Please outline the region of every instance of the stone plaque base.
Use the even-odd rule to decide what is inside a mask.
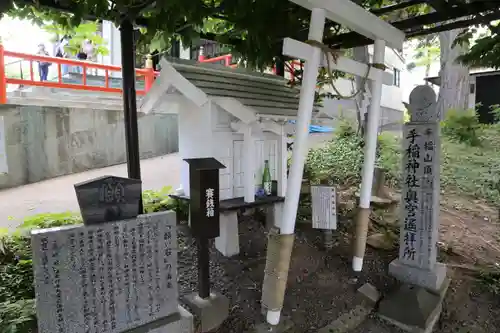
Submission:
[[[294,326],[293,322],[287,317],[282,316],[278,325],[274,326],[275,325],[271,325],[266,322],[261,323],[256,325],[253,330],[250,330],[249,333],[282,333],[292,331],[292,330]]]
[[[417,286],[405,284],[396,292],[381,301],[378,313],[379,317],[404,330],[413,333],[431,333],[442,311],[442,302],[451,280],[448,276],[443,283],[439,293],[434,293],[424,288]]]
[[[191,309],[194,315],[198,316],[201,321],[201,332],[208,332],[220,326],[224,320],[229,316],[229,300],[223,295],[212,292],[209,299],[203,299],[198,296],[198,293],[193,293],[184,297],[184,300]]]
[[[177,316],[175,320],[161,327],[151,330],[147,331],[147,333],[194,333],[193,315],[180,305],[178,308],[178,312]],[[135,333],[140,333],[138,332],[132,332]]]
[[[391,262],[389,266],[389,274],[398,280],[404,283],[416,285],[438,294],[442,288],[442,285],[446,277],[447,271],[446,265],[441,263],[436,263],[434,270],[427,270],[407,265],[396,259]]]

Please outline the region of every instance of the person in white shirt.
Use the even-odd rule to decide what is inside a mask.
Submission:
[[[65,49],[66,45],[67,46],[69,42],[65,35],[59,42],[56,47],[55,56],[58,57],[63,58],[67,58],[67,53]],[[63,64],[61,66],[61,75],[63,76],[68,73],[69,69],[69,65]]]

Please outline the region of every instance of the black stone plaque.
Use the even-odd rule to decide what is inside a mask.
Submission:
[[[184,160],[189,164],[190,182],[190,225],[193,236],[200,238],[215,238],[219,236],[219,170],[226,167],[214,158],[193,158]]]
[[[137,217],[139,213],[139,205],[142,192],[141,180],[111,176],[103,176],[74,185],[84,224],[90,225]]]

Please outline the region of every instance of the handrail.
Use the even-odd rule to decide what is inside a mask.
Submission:
[[[122,93],[122,89],[110,87],[110,72],[121,72],[121,66],[100,64],[86,61],[22,53],[20,52],[6,51],[1,43],[0,46],[0,104],[7,104],[7,84],[16,84],[26,86],[35,86],[55,88],[81,90],[99,92],[118,93]],[[25,61],[29,61],[30,65],[29,75],[29,79],[20,79],[7,77],[5,68],[8,64],[5,64],[5,57],[10,57],[19,59],[9,64]],[[35,80],[34,62],[46,62],[57,65],[57,81],[43,81]],[[141,78],[144,82],[144,89],[137,89],[137,95],[145,95],[151,88],[155,79],[160,73],[151,68],[143,68],[141,69],[136,69],[136,77]],[[81,67],[82,83],[67,83],[63,82],[62,65]],[[87,85],[87,69],[93,69],[105,71],[104,80],[104,86]],[[223,61],[225,66],[232,67],[236,67],[236,65],[231,63],[233,58],[232,53],[211,58],[200,55],[197,61],[205,63],[214,63]],[[285,70],[290,73],[293,81],[295,77],[293,68],[297,65],[303,67],[299,61],[291,61],[291,66],[286,66]],[[273,70],[276,74],[276,69],[274,66]]]
[[[36,55],[10,51],[6,51],[1,43],[0,45],[0,104],[5,104],[7,101],[7,84],[17,84],[27,86],[34,86],[54,88],[81,90],[100,92],[117,93],[122,93],[122,88],[114,88],[110,86],[110,72],[121,72],[121,66],[107,65],[86,61],[55,57]],[[7,77],[5,67],[5,57],[17,58],[21,61],[29,61],[30,66],[29,75],[29,79],[22,79]],[[57,71],[57,81],[41,81],[35,79],[35,73],[34,62],[47,62],[56,65]],[[154,82],[155,78],[160,72],[155,72],[153,68],[144,68],[142,69],[136,69],[136,77],[141,78],[144,82],[144,89],[137,89],[137,95],[145,95]],[[63,75],[62,66],[76,66],[81,68],[82,79],[82,83],[67,83],[63,82]],[[87,72],[88,69],[100,70],[104,71],[104,85],[88,85],[87,82],[88,77]]]
[[[223,60],[225,66],[229,67],[231,66],[232,54],[226,54],[228,55],[224,55],[211,58],[207,58],[203,55],[199,55],[198,60],[199,62],[208,63],[213,63],[218,62]]]

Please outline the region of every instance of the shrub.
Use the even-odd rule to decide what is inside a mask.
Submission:
[[[390,185],[394,186],[398,186],[401,180],[401,170],[402,166],[401,157],[402,159],[401,150],[401,143],[396,136],[389,132],[386,132],[379,135],[378,140],[378,152],[377,165],[385,170],[386,170],[386,179]]]
[[[23,219],[23,223],[13,232],[6,233],[4,229],[0,234],[0,333],[27,333],[36,332],[35,300],[35,294],[33,282],[32,259],[30,229],[36,229],[78,224],[82,222],[80,214],[70,212],[58,213],[40,214]],[[143,192],[143,201],[145,213],[169,210],[180,210],[180,214],[185,214],[187,210],[187,203],[178,204],[168,196],[172,191],[172,187],[165,187],[158,191],[147,190]]]
[[[361,180],[361,173],[364,157],[364,141],[348,123],[343,123],[343,127],[339,127],[334,138],[323,146],[310,151],[307,158],[305,168],[305,177],[313,183],[326,183],[350,186],[359,184]],[[379,138],[377,152],[377,165],[382,168],[388,170],[387,178],[391,183],[396,184],[399,180],[401,164],[400,145],[396,137],[391,134],[382,134]]]
[[[451,109],[447,112],[445,120],[441,124],[443,134],[453,140],[473,146],[480,146],[481,142],[480,138],[481,134],[481,126],[475,109],[471,109],[463,111]]]
[[[490,112],[493,116],[495,124],[500,122],[500,104],[494,104],[496,105],[492,105],[488,108],[490,109]]]
[[[305,168],[306,172],[305,176],[313,183],[355,184],[359,182],[363,158],[363,141],[358,135],[343,135],[346,133],[340,133],[331,141],[327,142],[324,146],[311,150],[308,155]]]

